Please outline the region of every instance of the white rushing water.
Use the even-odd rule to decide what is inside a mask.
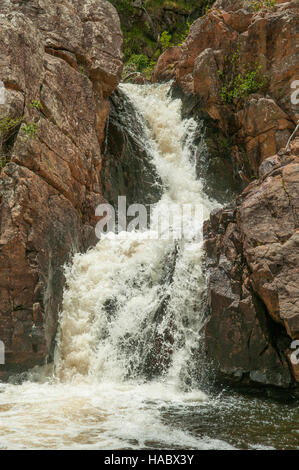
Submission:
[[[66,268],[67,287],[65,291],[58,335],[58,344],[54,365],[32,370],[28,380],[20,385],[4,385],[0,395],[0,448],[74,448],[78,449],[171,448],[179,447],[195,449],[228,448],[225,443],[204,438],[198,439],[180,429],[166,425],[161,418],[161,410],[168,406],[181,407],[192,404],[198,406],[209,398],[197,388],[196,382],[200,363],[200,333],[204,320],[202,301],[206,282],[202,270],[202,243],[199,238],[183,240],[141,238],[137,232],[104,238],[85,254],[76,254],[71,265]],[[143,120],[144,141],[163,184],[163,196],[154,209],[166,217],[165,208],[174,205],[194,204],[201,207],[205,220],[215,205],[203,193],[201,183],[196,177],[191,148],[197,124],[192,120],[181,120],[181,101],[168,98],[168,85],[121,85],[122,89],[130,98]],[[201,230],[203,221],[186,220],[196,236]]]

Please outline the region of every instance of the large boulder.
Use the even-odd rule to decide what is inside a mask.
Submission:
[[[163,52],[159,58],[155,66],[152,79],[153,82],[161,82],[170,80],[174,78],[174,74],[175,66],[179,58],[180,54],[180,46],[174,46],[170,47]]]
[[[207,258],[207,267],[209,274],[208,294],[210,313],[210,319],[206,328],[206,344],[208,356],[214,363],[219,379],[232,383],[256,385],[269,385],[288,389],[295,388],[299,380],[298,367],[291,359],[293,341],[299,338],[299,297],[298,292],[299,276],[299,143],[295,141],[291,148],[291,155],[276,155],[265,160],[260,169],[260,178],[249,185],[241,195],[236,206],[223,209],[213,214],[205,227]]]
[[[101,150],[107,118],[110,108],[109,97],[119,82],[122,70],[122,37],[118,15],[112,5],[105,0],[32,0],[26,1],[2,0],[0,7],[0,79],[5,85],[6,102],[0,105],[1,162],[0,183],[0,340],[4,342],[6,364],[0,368],[0,379],[12,371],[22,370],[45,361],[52,354],[63,288],[63,266],[73,253],[85,249],[96,241],[94,233],[95,208],[103,200],[100,176],[102,157]]]

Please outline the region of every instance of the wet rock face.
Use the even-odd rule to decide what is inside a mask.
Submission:
[[[235,207],[223,209],[212,215],[205,227],[207,258],[207,266],[209,274],[209,296],[210,320],[206,328],[206,343],[208,356],[214,362],[219,377],[232,383],[270,385],[286,388],[292,388],[298,380],[298,365],[291,363],[291,342],[299,337],[299,250],[299,158],[299,140],[292,145],[291,155],[275,156],[264,161],[260,169],[260,178],[248,186],[241,195]]]
[[[143,139],[144,132],[141,117],[137,115],[136,111],[130,100],[124,92],[119,88],[112,95],[110,100],[111,108],[109,118],[107,122],[106,137],[103,150],[103,159],[101,175],[104,196],[115,209],[117,209],[118,203],[118,196],[126,196],[127,206],[138,203],[143,205],[156,203],[160,199],[162,191],[162,183],[156,172],[154,165],[151,162],[152,157],[145,145]]]
[[[285,146],[299,117],[298,106],[291,101],[292,87],[293,82],[298,79],[299,67],[298,33],[299,29],[299,5],[297,1],[279,2],[272,8],[263,8],[256,12],[250,5],[252,3],[244,0],[223,1],[217,0],[208,13],[193,23],[188,37],[181,47],[179,56],[174,66],[175,84],[181,87],[184,93],[201,96],[202,106],[211,118],[216,121],[221,132],[232,139],[233,152],[236,157],[233,161],[234,171],[242,173],[247,178],[256,177],[261,163]],[[239,72],[245,77],[247,69],[257,73],[248,96],[231,99],[223,95],[223,86],[229,86],[231,80],[236,78]],[[234,92],[238,93],[242,90],[235,81]]]
[[[102,162],[101,147],[103,143],[106,120],[110,110],[109,97],[119,82],[122,69],[122,38],[118,16],[113,6],[105,0],[65,0],[60,2],[39,0],[22,1],[2,0],[0,7],[0,54],[1,58],[0,77],[6,87],[6,103],[0,105],[1,122],[0,219],[0,340],[5,343],[6,363],[0,370],[0,378],[11,371],[20,370],[42,362],[51,354],[56,330],[58,310],[61,306],[63,283],[63,266],[74,252],[85,249],[95,242],[94,229],[94,215],[96,206],[103,201],[100,173]],[[10,123],[15,122],[8,131],[3,128],[3,123]]]

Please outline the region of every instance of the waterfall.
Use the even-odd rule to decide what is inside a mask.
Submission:
[[[186,204],[200,207],[201,217],[197,218],[192,210],[183,220],[189,236],[183,238],[175,236],[178,232],[178,220],[174,216],[170,221],[170,231],[173,237],[151,238],[152,226],[144,232],[134,231],[103,236],[96,246],[83,254],[76,254],[70,265],[65,268],[66,282],[62,311],[60,317],[54,365],[33,369],[20,385],[6,384],[0,394],[0,412],[1,419],[0,448],[52,448],[99,449],[178,448],[201,449],[230,448],[225,442],[205,437],[198,438],[181,428],[165,423],[161,413],[173,409],[197,408],[208,400],[197,382],[201,363],[200,336],[205,316],[203,305],[205,282],[202,266],[202,218],[206,218],[216,204],[204,195],[201,181],[196,179],[193,142],[197,126],[193,119],[181,119],[181,101],[170,99],[168,85],[121,85],[122,91],[134,105],[143,135],[138,137],[146,147],[163,188],[162,199],[152,207],[152,213],[166,219],[171,208],[177,211]]]
[[[176,383],[177,387],[190,388],[196,376],[196,359],[199,346],[199,336],[204,316],[202,301],[205,285],[202,269],[202,242],[197,235],[202,231],[202,217],[196,222],[193,211],[183,221],[188,230],[194,230],[194,237],[153,239],[135,231],[104,238],[92,249],[85,254],[77,254],[66,271],[67,288],[64,294],[63,310],[60,321],[58,351],[55,370],[62,381],[80,380],[101,381],[107,379],[115,381],[137,378],[151,379],[161,376]],[[139,113],[144,143],[163,184],[163,195],[153,210],[165,220],[171,207],[176,211],[187,204],[201,208],[200,215],[206,218],[214,205],[203,193],[201,181],[196,179],[195,163],[192,158],[193,150],[192,144],[197,125],[193,119],[181,119],[181,100],[172,100],[169,96],[169,85],[150,85],[146,86],[122,85],[122,90],[129,98]],[[176,232],[178,221],[171,219],[171,233]]]

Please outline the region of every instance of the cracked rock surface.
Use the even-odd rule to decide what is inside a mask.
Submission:
[[[240,196],[236,206],[223,209],[213,214],[205,226],[205,232],[207,256],[207,269],[209,273],[209,286],[208,299],[211,316],[206,328],[206,342],[208,355],[215,364],[219,379],[234,383],[258,385],[270,385],[285,388],[295,388],[299,381],[299,367],[291,359],[293,341],[299,338],[299,141],[297,138],[291,145],[290,155],[276,155],[265,160],[260,168],[260,178],[249,185]]]
[[[106,121],[110,108],[109,97],[119,82],[122,70],[122,37],[118,15],[113,6],[105,0],[2,0],[0,6],[0,78],[5,86],[6,103],[0,105],[1,123],[16,121],[9,132],[0,131],[1,148],[0,194],[0,339],[5,343],[6,357],[5,372],[21,371],[45,361],[52,353],[63,288],[63,264],[69,260],[72,253],[85,249],[95,242],[94,231],[94,215],[96,206],[103,201],[100,174],[102,160],[101,149]],[[0,365],[0,377],[4,378],[4,367]]]

